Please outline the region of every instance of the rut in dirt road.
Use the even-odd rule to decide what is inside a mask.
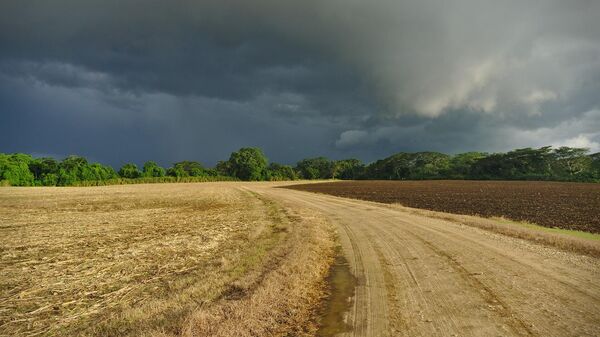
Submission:
[[[347,319],[353,330],[339,336],[600,336],[600,265],[597,259],[563,252],[446,221],[407,213],[386,205],[291,190],[253,187],[260,193],[291,206],[295,204],[310,207],[326,215],[339,226],[340,240],[346,257],[357,280],[356,292]]]

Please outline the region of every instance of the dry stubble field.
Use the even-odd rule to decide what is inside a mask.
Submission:
[[[285,334],[301,335],[315,331],[316,308],[324,295],[324,279],[333,258],[334,242],[330,224],[301,209],[286,209],[238,185],[224,183],[114,186],[85,188],[0,188],[0,336],[111,336],[148,335],[229,336],[234,332],[237,336]]]

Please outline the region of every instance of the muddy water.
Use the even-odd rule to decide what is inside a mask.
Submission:
[[[320,327],[316,336],[323,337],[331,337],[341,333],[351,331],[351,326],[345,322],[345,318],[352,306],[352,298],[354,294],[356,284],[356,280],[350,271],[348,263],[341,253],[339,253],[328,278],[328,282],[330,286],[330,294],[325,303],[321,318]]]

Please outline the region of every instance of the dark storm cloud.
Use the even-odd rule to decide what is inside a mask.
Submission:
[[[111,76],[114,85],[124,90],[147,92],[163,92],[176,95],[196,95],[246,101],[266,91],[300,91],[306,94],[317,94],[325,89],[332,93],[339,90],[347,95],[349,81],[361,80],[334,60],[327,60],[319,49],[315,49],[286,32],[269,20],[272,10],[283,11],[286,16],[297,15],[273,1],[244,2],[140,1],[60,1],[8,2],[1,13],[0,40],[5,51],[1,58],[12,63],[10,67],[21,61],[37,76],[45,76],[42,80],[57,83],[44,70],[46,62],[64,63]]]
[[[262,146],[274,160],[289,162],[310,155],[359,156],[368,161],[396,151],[433,150],[452,152],[471,150],[499,151],[514,147],[550,144],[587,146],[600,151],[598,124],[600,104],[600,7],[599,1],[494,1],[488,0],[366,1],[350,0],[310,1],[239,0],[225,1],[87,1],[3,1],[0,6],[0,104],[3,122],[0,126],[0,150],[59,154],[82,153],[116,165],[125,160],[156,159],[164,163],[185,158],[199,159],[211,164],[239,146]]]

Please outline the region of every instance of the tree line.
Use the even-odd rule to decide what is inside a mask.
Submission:
[[[214,168],[208,168],[195,161],[180,161],[165,169],[152,161],[145,162],[141,168],[132,163],[125,164],[117,172],[110,166],[90,162],[84,157],[72,155],[60,161],[50,157],[34,158],[26,153],[0,154],[0,184],[16,186],[66,186],[156,182],[240,180],[249,181],[271,181],[305,179],[346,179],[350,180],[371,179],[394,180],[457,179],[504,180],[542,180],[600,182],[600,153],[589,154],[586,148],[563,147],[555,148],[548,146],[539,148],[524,148],[502,153],[471,152],[452,155],[435,152],[398,153],[367,165],[358,159],[333,160],[323,157],[303,159],[294,166],[270,163],[260,148],[243,148],[231,154],[228,160],[218,162]]]

